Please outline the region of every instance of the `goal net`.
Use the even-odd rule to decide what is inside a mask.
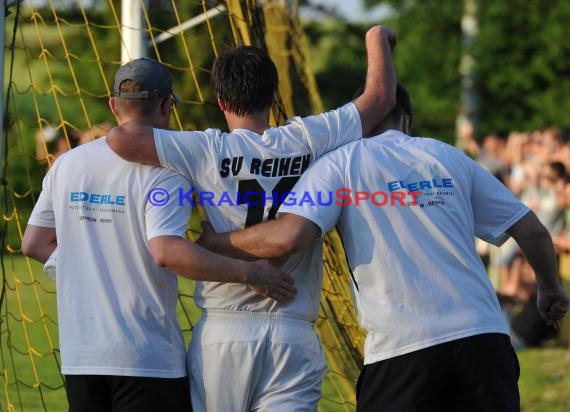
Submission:
[[[1,186],[2,291],[0,297],[0,411],[59,411],[67,409],[63,377],[60,371],[55,283],[43,274],[41,265],[22,256],[20,248],[22,233],[41,188],[42,178],[58,155],[78,145],[103,135],[115,122],[107,105],[112,88],[113,75],[121,63],[121,44],[126,45],[119,2],[115,0],[28,0],[23,2],[9,1],[4,25],[4,61],[2,173]],[[175,90],[181,99],[175,110],[171,126],[178,129],[199,130],[210,127],[227,128],[213,96],[209,81],[212,60],[219,52],[235,45],[251,44],[266,48],[279,69],[280,83],[279,95],[272,111],[271,122],[279,125],[289,116],[319,113],[322,107],[309,61],[296,0],[235,0],[217,1],[195,0],[135,0],[142,8],[142,26],[129,28],[143,33],[147,55],[163,62],[172,73]],[[323,394],[319,407],[321,411],[350,411],[355,409],[354,388],[362,360],[363,334],[355,318],[343,248],[337,235],[333,232],[327,236],[324,254],[325,278],[317,327],[324,347],[329,369],[323,384]],[[193,281],[180,278],[179,322],[188,342],[200,313],[193,303]],[[189,239],[198,235],[201,210],[197,210],[190,224]]]

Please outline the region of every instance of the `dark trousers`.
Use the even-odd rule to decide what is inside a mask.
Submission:
[[[70,412],[154,412],[158,411],[191,412],[191,408],[188,377],[171,379],[165,378],[134,377],[99,375],[66,375],[66,389]]]
[[[412,412],[416,411],[420,412],[516,412],[520,411],[520,400],[518,388],[518,380],[520,372],[518,360],[507,335],[499,334],[483,334],[448,342],[365,366],[361,372],[357,386],[357,412]]]

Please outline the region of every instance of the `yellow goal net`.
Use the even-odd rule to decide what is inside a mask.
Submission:
[[[172,127],[182,129],[227,128],[213,96],[209,80],[211,61],[220,51],[236,45],[253,44],[267,49],[279,69],[280,83],[279,95],[272,111],[272,123],[279,124],[291,115],[307,115],[323,111],[312,71],[295,0],[132,0],[142,10],[140,27],[126,27],[122,15],[129,12],[118,0],[15,0],[1,3],[7,17],[1,22],[4,35],[3,129],[0,198],[2,218],[0,233],[2,244],[1,262],[2,284],[0,299],[0,411],[67,411],[64,380],[60,372],[55,283],[43,274],[41,265],[22,256],[20,248],[22,234],[41,187],[42,178],[58,155],[78,145],[103,135],[115,122],[106,104],[111,92],[113,75],[121,63],[121,47],[125,48],[128,58],[140,57],[129,54],[127,34],[138,31],[147,55],[163,62],[173,75],[175,92],[182,99],[175,109]],[[323,386],[323,394],[319,407],[321,411],[351,411],[355,409],[354,388],[362,360],[363,333],[357,324],[352,304],[348,270],[338,236],[332,233],[327,236],[324,254],[325,276],[318,327],[329,367]],[[192,301],[193,282],[180,278],[179,319],[188,343],[199,312]],[[195,238],[199,229],[199,215],[190,223],[189,238]]]

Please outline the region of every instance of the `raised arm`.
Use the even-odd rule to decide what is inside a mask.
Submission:
[[[275,219],[246,228],[232,232],[216,234],[208,223],[203,223],[203,232],[197,243],[212,251],[228,256],[243,258],[275,258],[284,256],[304,248],[320,235],[320,229],[311,221],[295,214],[283,213]]]
[[[149,240],[150,249],[154,259],[158,265],[182,276],[197,280],[230,283],[245,283],[255,292],[263,296],[271,298],[282,303],[290,302],[295,296],[296,292],[293,279],[289,275],[265,261],[247,262],[222,256],[211,252],[191,242],[176,236],[158,236]]]
[[[546,323],[558,329],[561,320],[568,310],[569,300],[559,281],[556,257],[550,234],[533,212],[529,212],[507,231],[515,240],[523,252],[528,262],[535,272],[537,280],[537,302],[539,313]]]
[[[396,90],[397,84],[395,71],[392,60],[392,50],[396,44],[396,35],[391,29],[380,26],[374,26],[366,33],[366,44],[368,60],[368,67],[365,88],[363,94],[353,101],[361,116],[363,136],[368,135],[392,109],[396,102]]]
[[[154,140],[153,128],[141,121],[136,120],[124,123],[109,130],[106,136],[106,140],[111,149],[119,156],[128,161],[160,166],[160,162]]]

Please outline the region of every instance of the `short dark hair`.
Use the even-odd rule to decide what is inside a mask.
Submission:
[[[224,101],[229,111],[241,116],[257,113],[267,110],[271,107],[278,85],[278,76],[276,66],[265,51],[255,46],[243,46],[221,53],[215,60],[212,71],[211,78],[215,96]]]
[[[118,97],[118,106],[120,110],[138,113],[143,116],[150,116],[155,109],[158,103],[166,97],[147,98],[141,99],[135,99],[120,97]],[[142,86],[137,82],[133,80],[124,80],[119,85],[120,92],[135,93],[142,91]]]

